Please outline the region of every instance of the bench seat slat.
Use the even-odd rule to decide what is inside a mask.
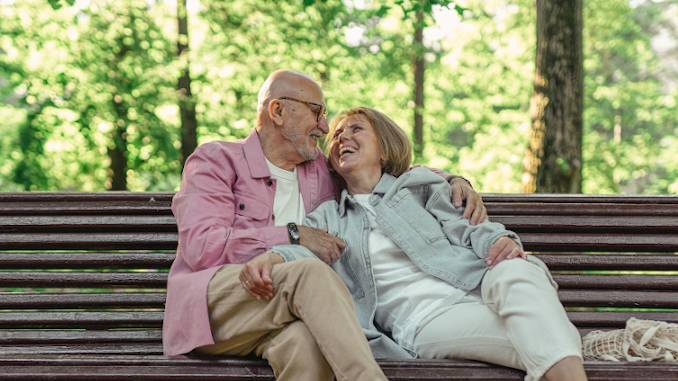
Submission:
[[[551,271],[564,270],[624,270],[647,271],[678,271],[678,255],[674,254],[639,254],[629,255],[609,254],[589,255],[578,253],[567,253],[557,254],[535,253],[535,255],[546,263]]]
[[[177,234],[168,232],[112,232],[105,233],[0,233],[0,249],[8,250],[73,249],[108,250],[161,249],[169,250],[177,246]],[[540,233],[531,232],[520,234],[526,250],[537,251],[570,251],[574,250],[591,251],[678,251],[678,234],[668,234],[576,233]]]
[[[0,347],[0,354],[12,354],[16,355],[23,354],[82,354],[86,355],[93,354],[126,354],[131,355],[154,354],[159,355],[163,353],[161,343],[137,343],[121,341],[119,342],[114,342],[90,344],[52,344],[40,345],[32,344],[5,346]]]
[[[0,203],[0,215],[6,216],[11,215],[24,215],[28,216],[43,215],[123,215],[131,216],[138,215],[172,215],[169,203],[130,202],[122,201],[107,202],[92,202],[88,203],[74,202],[43,203],[31,202],[19,202],[12,204],[6,204]]]
[[[678,232],[678,216],[658,216],[654,217],[642,216],[576,216],[542,215],[527,216],[499,215],[491,219],[504,224],[517,232],[548,231],[556,229],[560,231],[581,231],[585,232],[598,230],[634,233],[638,231],[653,233],[665,233]],[[10,232],[18,230],[36,232],[47,232],[55,230],[64,231],[75,231],[91,229],[130,229],[176,231],[176,223],[173,216],[141,215],[76,215],[72,215],[26,216],[0,216],[0,232]]]
[[[0,216],[0,232],[11,232],[16,231],[29,232],[72,231],[93,231],[106,229],[112,231],[123,229],[133,229],[136,231],[176,231],[176,219],[172,216],[164,216],[142,215],[138,216],[120,215],[102,215],[90,216],[68,215],[58,215],[56,216]]]
[[[174,252],[154,253],[141,253],[137,252],[125,253],[118,253],[114,252],[106,253],[67,253],[53,252],[51,253],[4,253],[0,254],[0,269],[29,269],[33,268],[48,269],[70,269],[93,268],[130,268],[169,269],[175,257]]]
[[[62,380],[192,380],[200,381],[207,380],[265,380],[274,381],[272,370],[261,360],[247,360],[247,362],[236,362],[230,363],[222,361],[212,365],[175,362],[171,364],[127,364],[123,365],[103,363],[92,365],[67,364],[23,365],[3,365],[4,374],[0,375],[0,380],[33,380],[37,379]],[[417,380],[470,380],[483,381],[512,380],[519,381],[523,379],[524,373],[513,369],[487,366],[473,361],[462,361],[446,360],[444,365],[440,362],[417,361],[378,361],[388,379],[394,381]],[[638,366],[629,367],[614,363],[586,362],[585,367],[591,380],[636,381],[642,379],[661,381],[676,380],[673,373],[678,366],[671,364],[633,364]],[[44,376],[36,379],[35,374]]]
[[[93,354],[85,356],[47,354],[25,355],[8,355],[0,353],[0,366],[16,365],[39,366],[43,365],[64,366],[91,366],[98,365],[125,366],[200,366],[206,368],[218,368],[224,366],[231,366],[266,365],[265,360],[243,357],[195,355],[168,357],[157,355],[144,355],[134,356],[123,354],[114,355],[104,354]],[[418,359],[414,360],[378,360],[379,364],[388,368],[398,367],[403,368],[417,368],[423,366],[439,369],[454,369],[462,366],[479,370],[493,367],[485,363],[469,360],[452,359],[438,360]],[[663,369],[678,369],[678,364],[674,363],[648,362],[634,362],[634,368],[640,371],[649,371]],[[585,361],[586,365],[592,369],[608,368],[613,369],[625,369],[624,363],[593,361]]]
[[[56,202],[60,203],[67,202],[99,202],[108,203],[117,201],[132,202],[171,202],[174,193],[170,192],[138,192],[116,191],[109,191],[105,192],[4,192],[0,193],[0,204],[10,204],[18,202],[34,202],[39,203]]]
[[[161,330],[155,329],[151,330],[145,329],[143,330],[121,330],[95,331],[89,330],[85,331],[25,330],[0,330],[0,354],[4,345],[42,344],[49,343],[55,344],[80,343],[87,343],[94,344],[98,343],[123,342],[147,342],[160,343],[162,336]]]
[[[106,307],[119,308],[137,307],[156,308],[164,308],[166,295],[163,291],[162,293],[122,293],[112,294],[90,293],[35,294],[33,293],[26,294],[14,293],[10,294],[0,293],[0,309],[40,309],[47,308],[51,309],[86,308]]]
[[[54,269],[111,268],[138,268],[169,269],[175,256],[174,252],[151,253],[135,252],[121,253],[117,252],[101,253],[78,253],[44,252],[42,253],[1,253],[0,258],[0,269],[27,269],[31,268]],[[560,253],[556,254],[540,253],[533,253],[545,262],[551,270],[631,270],[654,271],[678,271],[678,254],[638,254],[632,255],[618,254],[583,255],[579,253]]]
[[[0,249],[7,250],[30,250],[53,249],[75,249],[98,250],[123,250],[146,249],[175,249],[177,244],[177,234],[168,232],[113,232],[111,233],[29,233],[0,233]]]
[[[112,272],[108,273],[88,272],[0,272],[0,287],[66,287],[70,288],[85,287],[99,287],[101,288],[122,287],[164,288],[166,284],[167,273],[139,272]]]
[[[671,308],[678,309],[678,292],[655,291],[603,290],[564,290],[560,289],[558,293],[561,302],[567,307],[620,307],[643,308]]]
[[[131,287],[164,288],[166,284],[167,273],[136,272],[0,272],[0,287],[98,287],[105,288],[126,286]],[[610,289],[633,290],[678,290],[678,276],[672,275],[591,275],[561,274],[555,273],[554,278],[562,289]]]
[[[525,232],[551,231],[556,230],[560,232],[590,232],[595,231],[637,233],[673,233],[678,232],[678,216],[630,216],[626,215],[616,216],[571,216],[549,215],[518,216],[510,215],[489,216],[493,222],[498,222],[508,226],[517,233]]]
[[[570,203],[533,203],[525,202],[505,203],[485,202],[488,214],[490,219],[504,215],[534,215],[541,216],[545,215],[562,216],[643,216],[651,217],[658,216],[678,216],[676,209],[678,204],[674,203],[658,204],[636,204],[614,203],[588,203],[584,204]]]
[[[109,328],[118,327],[150,327],[161,328],[163,313],[159,311],[142,312],[136,311],[134,312],[62,312],[0,313],[0,328],[6,329],[11,328],[29,327],[50,328],[61,327],[100,328],[105,327]],[[627,319],[632,316],[642,319],[661,320],[678,323],[678,315],[674,312],[632,312],[568,312],[569,317],[577,327],[614,328],[623,327]]]
[[[629,290],[678,290],[678,276],[672,275],[589,275],[555,274],[554,278],[560,287],[560,289],[606,289]]]
[[[123,293],[109,294],[91,293],[77,294],[73,293],[53,294],[42,294],[0,293],[0,309],[58,309],[81,308],[126,308],[131,307],[164,308],[165,298],[165,292],[161,293],[143,293],[137,294]],[[560,300],[565,306],[580,307],[594,307],[598,306],[611,307],[678,308],[678,292],[650,291],[584,290],[569,290],[565,289],[559,291]]]
[[[581,204],[602,203],[625,204],[657,204],[678,205],[678,200],[676,196],[660,195],[601,195],[579,194],[558,194],[544,193],[540,194],[518,193],[483,193],[482,196],[485,203],[514,203],[547,204],[552,203]]]
[[[678,234],[638,234],[616,233],[549,233],[529,232],[519,234],[526,250],[535,251],[629,251],[660,251],[664,252],[678,251]]]
[[[162,324],[163,312],[159,311],[134,311],[132,312],[28,312],[20,313],[16,312],[6,313],[0,313],[0,328],[18,328],[22,327],[41,328],[54,328],[58,327],[81,328],[111,328],[150,327],[159,328]]]

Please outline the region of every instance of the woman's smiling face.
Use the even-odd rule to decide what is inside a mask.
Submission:
[[[363,171],[367,174],[371,172],[381,174],[382,165],[381,160],[383,156],[377,136],[371,124],[365,116],[361,114],[354,114],[348,116],[339,123],[334,131],[330,131],[331,137],[329,155],[330,162],[335,171],[345,179],[350,175]]]

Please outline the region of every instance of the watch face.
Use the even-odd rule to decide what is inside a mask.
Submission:
[[[288,230],[288,232],[291,243],[299,243],[300,235],[297,225],[293,223],[289,223],[287,226]]]

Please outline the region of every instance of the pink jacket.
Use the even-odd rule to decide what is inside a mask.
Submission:
[[[189,352],[197,347],[214,343],[209,322],[206,296],[208,283],[215,272],[225,264],[235,264],[244,263],[275,245],[288,242],[286,227],[274,227],[273,205],[275,185],[265,161],[258,134],[254,131],[247,139],[237,142],[212,142],[199,146],[186,162],[180,191],[173,197],[172,210],[178,225],[179,241],[175,260],[169,272],[163,330],[163,347],[166,355],[176,355]],[[327,168],[324,156],[320,153],[317,159],[305,163],[297,167],[300,188],[306,212],[310,212],[323,202],[335,196],[334,185]]]

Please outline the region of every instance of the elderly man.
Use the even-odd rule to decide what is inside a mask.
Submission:
[[[325,262],[330,263],[340,257],[345,242],[323,231],[296,224],[321,203],[335,196],[335,187],[317,143],[328,131],[322,90],[318,84],[304,74],[282,70],[271,73],[259,92],[257,126],[247,139],[240,142],[212,142],[200,146],[186,162],[181,188],[173,200],[172,209],[178,223],[179,241],[176,258],[170,270],[163,333],[163,344],[166,355],[177,355],[194,351],[212,354],[246,355],[253,353],[268,360],[278,380],[386,380],[374,359],[356,318],[351,296],[342,281],[329,266],[319,260],[309,259],[286,263],[276,254],[266,253],[273,245],[287,243],[304,245]],[[453,196],[458,204],[467,195],[466,213],[475,222],[485,218],[485,210],[479,197],[462,178],[453,181]]]

